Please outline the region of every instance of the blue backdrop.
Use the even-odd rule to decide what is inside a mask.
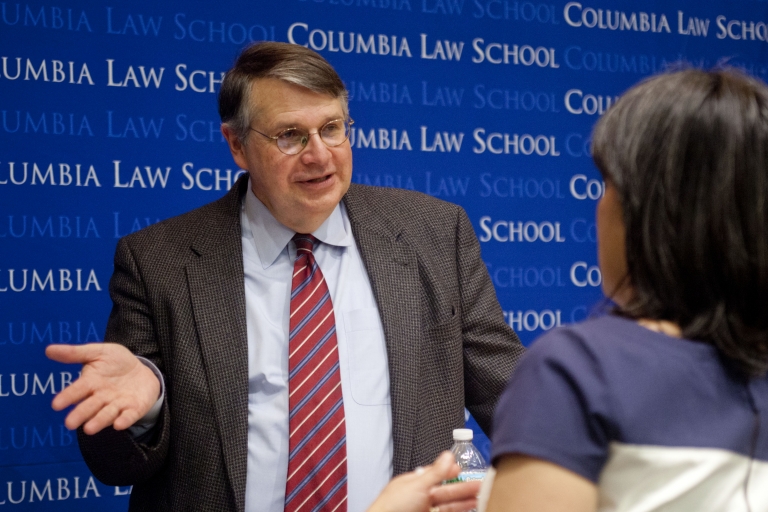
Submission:
[[[595,249],[594,209],[604,187],[589,157],[590,130],[598,116],[630,85],[681,60],[706,68],[725,61],[765,80],[767,74],[768,8],[765,1],[662,1],[368,0],[286,0],[279,2],[135,1],[106,3],[71,0],[67,3],[0,2],[0,141],[0,506],[15,510],[126,510],[129,490],[97,483],[81,460],[74,435],[63,426],[63,414],[50,410],[52,396],[77,377],[78,368],[49,362],[42,353],[46,344],[101,341],[110,306],[107,290],[115,244],[120,236],[221,197],[241,171],[234,165],[219,130],[215,99],[222,76],[243,46],[254,40],[288,41],[316,49],[336,67],[350,91],[355,182],[413,189],[463,205],[471,218],[507,321],[527,344],[544,330],[585,318],[602,298]]]

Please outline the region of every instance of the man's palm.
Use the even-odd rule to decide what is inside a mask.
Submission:
[[[47,347],[46,354],[49,358],[62,363],[81,363],[83,367],[80,378],[59,393],[52,402],[53,409],[58,411],[77,403],[76,407],[66,416],[65,425],[70,429],[75,429],[82,425],[86,434],[94,434],[111,425],[117,430],[126,429],[143,417],[157,400],[160,389],[160,383],[153,373],[127,349],[121,345],[112,343],[93,343],[82,345],[51,345]]]

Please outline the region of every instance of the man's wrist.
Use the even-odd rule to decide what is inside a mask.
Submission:
[[[154,427],[157,422],[163,404],[165,393],[165,387],[163,375],[156,366],[148,359],[140,356],[136,356],[138,360],[153,372],[160,385],[159,395],[155,403],[146,414],[128,429],[131,435],[135,438],[140,436]]]

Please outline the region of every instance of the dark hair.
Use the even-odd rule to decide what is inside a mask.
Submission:
[[[618,189],[626,231],[627,278],[634,295],[618,313],[630,317],[672,321],[680,326],[684,337],[713,344],[726,359],[747,375],[763,375],[768,369],[768,88],[761,82],[733,70],[706,71],[689,69],[650,78],[626,92],[595,126],[592,144],[592,156],[605,181]]]
[[[228,124],[242,142],[246,141],[250,124],[250,87],[253,81],[260,78],[273,78],[297,85],[318,93],[326,94],[341,101],[344,116],[348,117],[348,96],[344,84],[334,69],[322,56],[310,49],[298,45],[279,42],[258,42],[247,47],[241,52],[232,68],[226,73],[218,96],[219,112],[222,123]]]

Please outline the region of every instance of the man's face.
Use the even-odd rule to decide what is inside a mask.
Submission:
[[[351,181],[352,159],[350,144],[346,141],[337,147],[327,147],[315,132],[329,121],[344,118],[341,101],[335,98],[275,79],[257,79],[251,84],[250,97],[251,127],[271,137],[289,128],[301,129],[312,133],[305,148],[297,155],[286,155],[280,151],[274,141],[254,132],[249,134],[247,145],[242,145],[225,124],[222,129],[236,163],[249,172],[254,194],[282,224],[298,232],[311,233],[329,216],[348,189]]]

